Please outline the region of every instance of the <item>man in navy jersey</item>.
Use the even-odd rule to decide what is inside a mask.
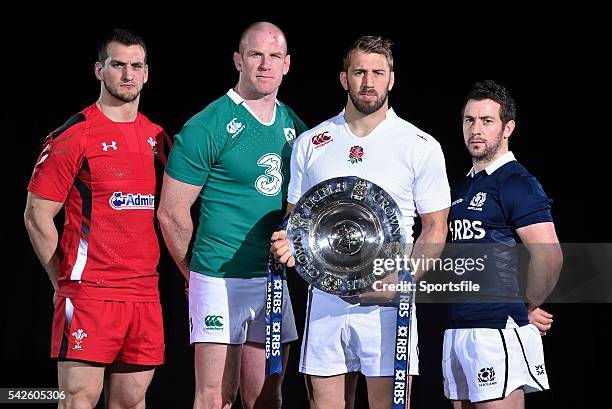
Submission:
[[[508,149],[509,139],[515,127],[515,103],[505,87],[492,81],[476,83],[468,96],[462,112],[464,141],[472,159],[473,166],[463,182],[454,190],[449,218],[449,228],[454,257],[484,257],[484,268],[460,275],[453,273],[453,281],[470,280],[480,285],[480,290],[455,296],[449,305],[449,324],[444,336],[443,367],[445,395],[452,400],[455,408],[524,408],[524,393],[548,389],[541,337],[551,326],[553,316],[539,308],[556,283],[562,263],[562,256],[550,210],[550,201],[536,179],[519,163]],[[528,280],[523,299],[518,285],[518,269],[517,238],[523,243],[529,252]]]

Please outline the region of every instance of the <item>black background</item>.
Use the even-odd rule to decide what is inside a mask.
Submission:
[[[235,85],[237,75],[231,59],[242,29],[253,21],[268,20],[279,24],[286,32],[292,57],[290,70],[277,97],[293,108],[310,127],[340,112],[347,100],[338,80],[344,48],[359,35],[372,34],[393,38],[396,82],[389,100],[397,114],[434,136],[443,146],[451,185],[469,170],[470,162],[462,140],[459,114],[464,97],[476,80],[493,79],[508,86],[518,103],[517,127],[511,139],[511,151],[537,177],[554,202],[553,213],[561,242],[607,242],[605,210],[594,201],[605,198],[609,177],[604,159],[598,158],[609,134],[609,103],[606,66],[600,56],[610,51],[604,35],[605,27],[596,22],[597,11],[565,10],[561,17],[549,11],[517,13],[494,13],[477,7],[444,22],[436,12],[397,12],[351,5],[352,13],[312,10],[291,12],[201,11],[159,14],[156,18],[138,18],[138,7],[115,7],[73,17],[50,15],[40,22],[21,16],[16,30],[4,32],[2,117],[5,189],[3,235],[6,261],[3,272],[0,354],[0,387],[48,387],[57,385],[55,363],[49,359],[50,325],[52,316],[51,287],[30,246],[22,220],[27,184],[44,137],[99,96],[99,85],[93,74],[97,41],[113,27],[132,28],[143,36],[149,48],[149,79],[142,96],[140,110],[173,136],[187,119]],[[543,408],[590,407],[589,402],[602,401],[607,391],[596,387],[610,379],[605,364],[610,305],[596,304],[545,305],[556,316],[553,328],[544,339],[547,369],[552,391],[527,396],[527,406]],[[160,275],[160,288],[164,310],[166,337],[166,363],[157,370],[146,400],[150,408],[191,408],[193,393],[192,349],[188,346],[187,312],[180,275],[164,255]],[[440,359],[445,310],[442,305],[419,305],[420,375],[414,382],[413,408],[450,408],[443,395]],[[306,407],[304,383],[297,369],[300,343],[294,343],[284,388],[284,408]],[[303,327],[306,288],[298,277],[289,277],[299,333]],[[357,407],[367,407],[364,385],[360,385]]]

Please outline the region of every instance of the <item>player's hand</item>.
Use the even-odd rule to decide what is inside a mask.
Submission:
[[[53,300],[52,298],[54,309],[57,305],[57,301],[58,297],[57,292],[58,291],[54,290],[53,296]]]
[[[371,291],[366,292],[359,295],[359,297],[363,302],[368,303],[390,303],[394,301],[398,291],[391,291],[387,289],[385,284],[398,284],[398,273],[396,272],[391,274],[390,274],[382,279],[375,282],[371,287]],[[379,289],[380,291],[374,290]]]
[[[287,235],[285,230],[281,230],[273,233],[271,239],[272,242],[270,248],[270,252],[274,257],[277,262],[288,265],[287,267],[295,267],[295,259],[291,252],[289,242],[286,237]]]
[[[553,315],[540,308],[528,307],[528,318],[530,323],[536,326],[539,331],[541,336],[545,336],[550,329],[552,325],[553,319]]]

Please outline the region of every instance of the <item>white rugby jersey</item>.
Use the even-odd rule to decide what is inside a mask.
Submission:
[[[344,118],[344,112],[303,133],[294,144],[291,160],[291,175],[288,194],[288,202],[294,204],[314,185],[330,178],[346,176],[357,176],[368,180],[378,185],[390,194],[400,207],[407,233],[412,242],[412,225],[417,214],[430,213],[450,207],[450,190],[446,173],[444,157],[439,143],[431,136],[396,115],[393,110],[389,109],[384,120],[369,134],[364,137],[354,136]]]

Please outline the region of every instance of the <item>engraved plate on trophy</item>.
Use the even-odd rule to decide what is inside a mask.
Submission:
[[[316,185],[303,195],[294,208],[289,218],[287,229],[287,236],[291,244],[296,262],[296,270],[309,284],[323,291],[340,296],[350,296],[371,290],[372,283],[393,272],[385,269],[379,274],[374,272],[374,260],[401,257],[404,253],[406,239],[399,207],[389,194],[377,185],[367,180],[353,176],[328,179]]]

